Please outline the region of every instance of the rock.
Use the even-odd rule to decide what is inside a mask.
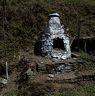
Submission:
[[[54,78],[54,75],[52,74],[48,74],[48,77],[53,78]]]
[[[9,82],[8,81],[7,79],[0,78],[0,83],[5,85]]]
[[[29,78],[33,77],[34,76],[34,72],[30,70],[32,69],[30,67],[26,72]]]

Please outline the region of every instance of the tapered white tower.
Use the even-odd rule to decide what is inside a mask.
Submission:
[[[58,60],[70,58],[71,57],[71,53],[69,41],[69,37],[65,35],[67,34],[64,33],[64,26],[62,26],[60,22],[60,17],[59,19],[60,15],[57,13],[52,13],[54,14],[50,14],[49,17],[45,30],[43,34],[42,33],[41,42],[41,53],[46,55],[50,57],[51,58],[60,59]]]

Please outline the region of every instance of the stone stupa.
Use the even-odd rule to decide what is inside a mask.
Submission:
[[[41,53],[42,54],[44,54],[49,57],[52,58],[60,60],[66,59],[71,57],[71,52],[70,48],[69,37],[65,35],[67,34],[64,33],[64,26],[62,26],[60,22],[60,17],[59,19],[60,15],[57,13],[53,13],[49,15],[48,21],[45,29],[43,34],[42,35],[40,40],[41,44],[41,49],[40,47]]]

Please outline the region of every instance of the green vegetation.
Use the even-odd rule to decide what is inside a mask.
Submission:
[[[4,96],[17,96],[17,91],[15,90],[11,90],[11,91],[4,94]]]
[[[95,63],[94,56],[92,56],[88,54],[81,51],[79,52],[80,58],[81,59],[85,62],[84,63],[82,66],[81,70],[95,70]]]
[[[71,37],[72,37],[76,36],[77,28],[77,24],[79,20],[81,23],[81,37],[86,36],[94,36],[95,38],[95,0],[6,0],[6,11],[5,9],[6,14],[5,21],[3,21],[4,17],[3,2],[3,0],[0,0],[0,64],[6,55],[6,59],[14,64],[12,61],[14,61],[18,62],[15,57],[21,52],[26,52],[27,54],[27,48],[29,48],[28,52],[29,54],[30,50],[33,50],[34,45],[39,36],[44,30],[44,28],[48,19],[47,15],[53,12],[56,12],[60,14],[60,17],[63,24],[64,22],[65,28],[66,29],[67,28],[70,30],[66,31],[69,35]],[[61,89],[62,91],[61,93],[57,88],[53,88],[56,86],[45,84],[31,83],[26,84],[27,82],[24,84],[15,84],[19,87],[13,90],[11,89],[10,91],[7,87],[8,92],[4,93],[4,96],[51,96],[95,96],[95,85],[94,83],[90,84],[86,84],[82,86],[81,85],[73,88],[64,89],[66,88]],[[85,64],[81,68],[93,70],[92,69],[92,68],[95,69],[94,60],[95,59],[91,57],[87,54],[85,54],[82,52],[80,53],[81,59],[85,61]],[[3,30],[3,23],[5,23],[5,30]],[[12,83],[14,84],[17,83],[15,79]],[[18,73],[15,73],[15,75],[18,75]],[[12,84],[9,84],[9,86],[12,86]],[[14,70],[13,68],[12,72]],[[12,89],[14,87],[13,85]]]
[[[62,93],[54,95],[50,95],[53,96],[95,96],[95,84],[91,85],[85,85],[85,86],[74,89],[67,91],[65,91]]]
[[[68,86],[68,89],[66,89],[64,88],[61,93],[59,89],[59,92],[55,93],[52,91],[54,91],[53,86],[45,84],[43,85],[44,84],[33,83],[35,84],[31,84],[24,86],[22,86],[20,91],[16,92],[18,91],[11,90],[10,92],[4,94],[4,96],[95,96],[95,84],[94,83],[92,84],[87,84],[83,86],[78,86],[76,89],[76,87],[72,89],[71,90]],[[55,90],[57,90],[56,88]],[[53,95],[50,95],[51,94]]]

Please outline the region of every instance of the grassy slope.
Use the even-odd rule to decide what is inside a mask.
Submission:
[[[66,91],[61,94],[55,95],[53,96],[94,96],[95,94],[95,85],[94,84],[92,85],[87,85],[83,87],[79,87],[78,89],[74,89],[70,91]]]
[[[62,93],[57,93],[53,95],[50,95],[48,94],[48,96],[95,96],[95,84],[92,85],[92,84],[87,84],[85,86],[82,87],[79,86],[78,88],[68,89],[67,90],[66,89],[63,89],[64,91]],[[30,92],[28,89],[26,93],[25,96],[38,96],[38,93],[39,93],[39,96],[47,96],[46,94],[44,94],[44,91],[45,91],[44,89],[41,89],[40,91],[38,90],[38,93],[35,93],[34,94]],[[17,91],[16,90],[13,90],[14,91],[8,92],[8,93],[4,94],[4,96],[17,96]],[[41,90],[43,90],[43,91],[41,91]],[[29,92],[31,93],[29,94]],[[20,95],[23,96],[23,95]],[[44,88],[42,87],[42,88]],[[41,94],[43,94],[41,95]],[[42,85],[43,86],[43,85]],[[36,92],[37,92],[37,91]],[[40,92],[40,93],[39,92]],[[41,92],[42,92],[42,93]],[[31,95],[32,94],[32,95]],[[36,95],[37,94],[37,95]]]
[[[54,12],[58,12],[61,16],[62,24],[63,22],[65,26],[69,28],[68,34],[71,36],[75,36],[76,34],[77,20],[78,18],[83,21],[82,24],[81,31],[81,35],[84,36],[91,36],[91,35],[95,36],[95,32],[94,34],[95,28],[95,6],[95,0],[6,0],[7,2],[6,14],[7,20],[6,25],[7,23],[6,32],[6,44],[4,47],[4,42],[2,24],[2,19],[3,17],[2,12],[3,14],[2,5],[2,1],[4,0],[0,0],[0,58],[1,60],[4,56],[5,46],[6,48],[7,56],[9,59],[9,56],[11,61],[12,59],[11,55],[12,56],[19,51],[20,48],[26,49],[24,47],[28,46],[32,46],[35,42],[40,33],[44,30],[45,25],[47,21],[47,15],[50,13]],[[80,87],[77,89],[68,90],[64,92],[62,94],[54,95],[56,96],[94,96],[95,94],[95,85],[89,85],[89,84],[83,87]],[[3,96],[16,96],[17,94],[17,90],[13,89],[7,93]]]

